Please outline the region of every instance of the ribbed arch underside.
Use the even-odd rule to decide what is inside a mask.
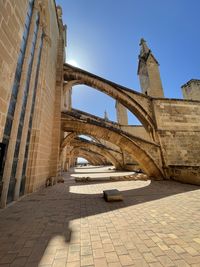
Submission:
[[[89,163],[90,162],[93,165],[104,165],[106,162],[103,156],[93,153],[95,152],[87,151],[83,150],[85,149],[75,147],[75,148],[72,149],[71,154],[72,157],[82,157],[87,159]]]
[[[107,128],[102,125],[98,125],[97,123],[93,124],[90,122],[83,121],[80,119],[74,119],[70,117],[64,113],[62,113],[62,127],[63,131],[70,132],[77,134],[84,134],[93,136],[97,138],[103,139],[112,143],[118,146],[123,150],[130,154],[133,159],[138,162],[140,166],[149,176],[161,178],[163,176],[162,167],[163,166],[159,166],[155,159],[152,158],[148,152],[141,148],[142,142],[139,138],[137,143],[137,137],[135,137],[134,141],[128,137],[121,133],[112,129]],[[160,149],[157,145],[153,145],[151,150],[157,157],[155,158],[159,158]]]
[[[68,64],[64,64],[64,80],[69,83],[69,87],[74,85],[83,84],[89,86],[102,92],[117,100],[122,104],[136,116],[143,125],[147,131],[151,133],[151,136],[154,136],[155,123],[154,121],[153,114],[151,106],[151,98],[135,91],[126,88],[104,79],[93,74],[80,69],[75,67]]]
[[[75,148],[85,148],[94,153],[97,153],[105,157],[107,161],[111,163],[117,169],[121,169],[121,164],[113,156],[106,147],[100,147],[96,145],[91,143],[78,140],[74,139],[74,140],[70,142],[70,145],[74,147]]]

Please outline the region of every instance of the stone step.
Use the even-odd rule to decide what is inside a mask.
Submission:
[[[122,196],[121,192],[116,189],[111,189],[109,190],[104,190],[103,192],[103,196],[105,200],[109,202],[114,201],[121,201],[123,200],[123,196]]]

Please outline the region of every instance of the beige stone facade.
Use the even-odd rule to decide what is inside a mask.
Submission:
[[[92,165],[102,165],[111,164],[117,169],[141,169],[153,178],[162,179],[174,179],[188,183],[200,184],[200,113],[199,80],[192,80],[182,87],[185,100],[179,99],[165,99],[159,71],[159,64],[143,39],[141,41],[141,49],[139,59],[138,73],[142,90],[142,94],[65,63],[66,29],[62,21],[62,9],[56,6],[54,0],[21,0],[20,4],[15,0],[0,1],[0,155],[0,185],[1,207],[25,194],[36,191],[45,186],[46,181],[49,177],[61,175],[62,170],[66,171],[76,163],[77,157],[85,157]],[[116,99],[117,123],[80,111],[73,109],[71,101],[72,87],[80,84],[84,84],[100,91]],[[141,122],[141,126],[128,125],[127,109],[135,115]],[[87,135],[91,140],[81,138],[80,135]]]
[[[18,198],[22,194],[31,192],[43,187],[48,176],[57,175],[59,170],[60,122],[60,108],[62,85],[62,66],[64,59],[64,48],[65,44],[64,35],[65,28],[62,23],[59,11],[57,12],[54,1],[41,1],[37,0],[33,1],[23,0],[19,2],[11,1],[0,1],[0,14],[1,22],[0,29],[1,33],[0,44],[0,59],[1,69],[0,76],[1,80],[0,97],[0,141],[3,148],[6,144],[6,149],[1,166],[1,206],[4,207],[6,203]],[[16,86],[16,97],[13,97],[14,85]],[[13,109],[13,116],[10,115],[9,109]],[[13,99],[16,101],[15,107],[12,103]],[[10,116],[12,120],[7,120]]]
[[[22,36],[22,30],[24,26],[24,22],[26,14],[27,6],[27,1],[21,1],[21,8],[13,3],[13,1],[0,1],[0,37],[1,35],[0,42],[0,75],[1,79],[0,92],[0,140],[4,139],[3,138],[3,133],[5,125],[7,112],[11,93],[11,88],[13,84],[15,70],[17,65],[18,53],[20,49],[20,45]]]

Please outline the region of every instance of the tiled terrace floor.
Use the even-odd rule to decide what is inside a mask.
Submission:
[[[38,266],[49,267],[68,267],[89,266],[102,267],[107,266],[111,267],[126,266],[151,266],[155,267],[162,266],[178,266],[182,267],[189,266],[200,266],[200,188],[192,185],[186,185],[168,181],[144,181],[98,182],[78,184],[67,174],[65,184],[58,184],[28,196],[0,212],[0,266],[11,266],[15,267],[22,266],[34,267]],[[124,202],[106,203],[102,197],[102,190],[116,188],[123,192]]]

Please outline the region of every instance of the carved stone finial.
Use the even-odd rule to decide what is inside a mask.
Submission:
[[[147,45],[146,41],[142,38],[141,37],[140,44],[141,47],[140,52],[140,56],[144,56],[148,54],[150,51],[149,47]]]
[[[141,37],[140,44],[141,45],[143,45],[143,43],[147,43],[146,42],[143,37],[142,39]]]
[[[107,122],[109,120],[107,111],[105,109],[104,114],[104,118]]]
[[[56,8],[57,8],[57,14],[59,19],[62,19],[62,10],[61,6],[58,5]]]

